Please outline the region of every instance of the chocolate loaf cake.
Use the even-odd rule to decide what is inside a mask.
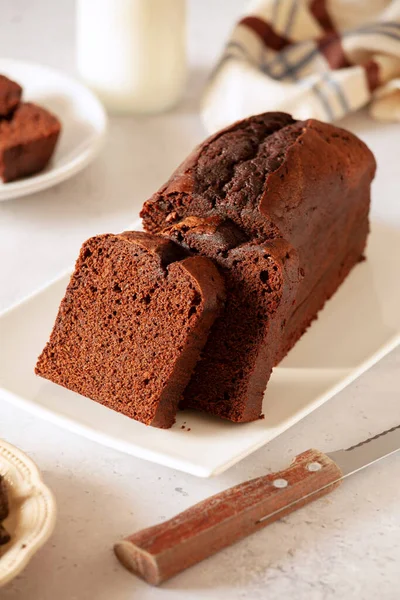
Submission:
[[[164,187],[145,203],[141,213],[148,234],[129,232],[95,237],[84,244],[49,342],[38,361],[36,373],[147,424],[163,427],[172,426],[177,405],[199,409],[236,422],[253,421],[260,416],[264,391],[273,367],[286,355],[357,262],[362,260],[369,227],[370,185],[375,172],[375,161],[369,149],[354,135],[336,127],[313,120],[300,122],[283,113],[268,113],[241,121],[208,139],[181,165]],[[225,306],[221,274],[225,281],[227,295]]]
[[[293,302],[302,276],[299,271],[297,254],[284,240],[280,239],[258,244],[251,242],[235,224],[216,217],[207,218],[189,217],[163,233],[197,254],[201,254],[212,258],[224,276],[227,296],[225,307],[211,329],[207,343],[184,394],[182,406],[199,409],[236,422],[252,421],[260,416],[264,391],[276,360],[276,351],[281,348],[287,319],[293,311]]]
[[[120,235],[105,234],[89,239],[83,246],[65,296],[63,300],[49,341],[37,362],[36,373],[148,425],[166,428],[174,423],[177,407],[207,338],[209,330],[223,305],[225,295],[223,281],[215,265],[207,257],[191,256],[181,247],[163,237],[137,232],[126,232]]]
[[[141,214],[145,229],[155,232],[170,228],[168,234],[187,245],[191,249],[211,257],[220,265],[228,282],[228,300],[224,315],[218,320],[198,366],[185,394],[187,404],[236,421],[252,420],[258,416],[263,392],[273,364],[277,365],[303,333],[355,264],[362,259],[369,228],[370,185],[375,173],[375,160],[367,146],[352,134],[339,128],[313,120],[300,122],[283,113],[266,113],[239,122],[211,137],[198,147],[154,196],[144,204]],[[200,227],[184,220],[189,216],[229,220],[250,245],[279,244],[269,251],[280,277],[279,290],[290,284],[281,259],[287,255],[298,262],[298,280],[290,279],[291,306],[279,303],[280,291],[269,315],[265,305],[261,312],[270,323],[254,337],[253,348],[249,332],[247,352],[242,355],[242,372],[238,366],[232,367],[231,376],[242,383],[236,387],[229,383],[231,365],[240,363],[240,349],[245,329],[237,337],[238,346],[234,351],[234,331],[242,325],[229,316],[231,296],[240,297],[240,286],[251,285],[257,268],[251,269],[246,261],[250,250],[240,246],[219,253],[213,240],[221,238],[221,223],[213,233],[211,228],[200,244],[199,235],[190,230]],[[245,265],[246,276],[239,285],[239,264]],[[224,340],[230,338],[229,345],[224,359]],[[266,360],[264,346],[273,344]],[[255,366],[258,352],[260,357],[259,372]],[[261,292],[253,288],[253,298]],[[265,360],[265,374],[261,377],[262,367]],[[242,307],[237,314],[244,315],[246,311]],[[247,360],[253,354],[253,362]]]
[[[9,119],[0,120],[0,176],[4,182],[8,182],[37,173],[44,169],[48,163],[54,151],[61,129],[60,121],[46,109],[31,103],[20,103]]]
[[[3,75],[0,75],[0,117],[8,117],[15,109],[19,103],[21,98],[22,93],[22,89],[20,85]]]

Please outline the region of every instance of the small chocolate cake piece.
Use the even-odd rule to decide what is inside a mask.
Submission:
[[[36,368],[37,374],[148,425],[167,428],[174,424],[176,411],[212,325],[223,305],[225,296],[223,280],[213,262],[206,257],[188,256],[188,252],[175,243],[160,236],[136,232],[126,232],[120,235],[104,234],[90,239],[83,245],[48,343],[38,360]]]
[[[10,119],[0,120],[0,176],[5,183],[40,172],[45,168],[53,154],[61,129],[60,121],[46,109],[31,103],[21,103],[15,110]]]
[[[10,540],[10,536],[4,528],[2,523],[7,517],[9,513],[9,505],[6,484],[4,477],[0,474],[0,545],[6,544]]]
[[[22,93],[22,89],[20,85],[3,75],[0,75],[0,117],[6,117],[10,115],[20,102]]]
[[[285,339],[285,325],[289,315],[293,312],[296,295],[302,276],[299,270],[297,252],[281,239],[259,244],[252,243],[235,224],[215,217],[204,219],[189,217],[165,231],[165,234],[193,252],[207,256],[214,260],[224,275],[227,297],[225,307],[211,329],[207,343],[184,394],[183,407],[195,408],[237,422],[244,422],[258,419],[261,413],[264,391]]]

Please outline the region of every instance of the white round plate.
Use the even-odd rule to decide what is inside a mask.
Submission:
[[[35,464],[22,451],[1,439],[0,442],[0,474],[5,477],[10,507],[9,515],[3,524],[11,536],[11,540],[6,545],[0,546],[0,588],[22,571],[36,551],[44,544],[51,534],[54,528],[56,513],[55,502],[52,494],[43,482],[39,471]]]
[[[100,150],[105,137],[107,122],[106,113],[101,103],[91,91],[76,80],[65,74],[42,65],[11,59],[0,59],[0,73],[18,82],[23,88],[23,100],[40,104],[55,114],[62,123],[62,131],[55,152],[50,163],[45,170],[36,175],[13,182],[7,183],[0,182],[0,201],[15,198],[43,190],[61,182],[77,173],[90,163]]]

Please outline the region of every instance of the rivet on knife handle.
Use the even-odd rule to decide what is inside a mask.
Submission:
[[[298,456],[286,470],[251,480],[226,490],[203,501],[165,522],[138,532],[114,545],[114,549],[117,556],[125,567],[151,584],[157,585],[198,562],[291,512],[331,491],[340,484],[342,472],[333,460],[317,450],[308,450]]]

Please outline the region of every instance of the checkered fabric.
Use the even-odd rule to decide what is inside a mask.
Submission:
[[[369,104],[373,116],[379,119],[400,121],[400,0],[253,0],[242,19],[236,24],[220,61],[212,74],[203,98],[202,113],[207,129],[213,132],[241,118],[266,111],[286,111],[301,119],[312,117],[326,121],[337,120],[352,111]]]

